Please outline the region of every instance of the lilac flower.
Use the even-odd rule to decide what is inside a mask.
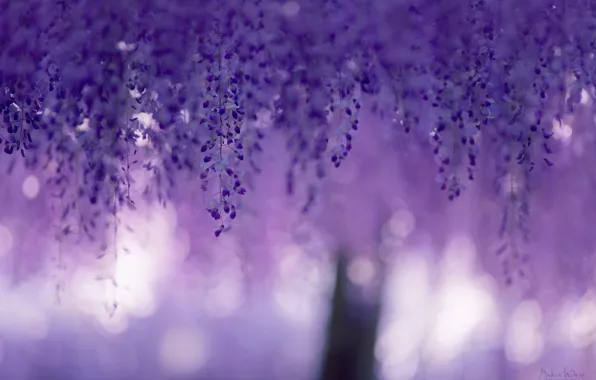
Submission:
[[[204,190],[209,213],[218,216],[217,236],[227,229],[227,218],[234,219],[240,198],[251,189],[251,179],[263,173],[257,157],[268,152],[266,128],[283,135],[290,158],[286,175],[287,192],[317,187],[327,176],[329,167],[341,168],[358,145],[361,128],[360,113],[368,109],[396,129],[395,139],[409,138],[412,144],[432,142],[428,153],[434,155],[440,187],[451,201],[463,195],[468,182],[477,180],[480,168],[486,168],[493,181],[518,170],[532,182],[537,162],[556,167],[548,120],[577,112],[583,91],[592,88],[594,22],[585,3],[560,8],[539,1],[494,3],[490,1],[440,1],[420,7],[406,2],[368,1],[302,1],[298,13],[286,12],[277,2],[261,0],[219,2],[206,0],[199,6],[186,0],[116,1],[59,1],[27,0],[0,4],[0,101],[2,150],[9,155],[21,155],[32,169],[56,159],[73,175],[80,175],[80,201],[110,208],[134,204],[129,192],[133,165],[145,167],[153,176],[144,194],[163,203],[173,194],[179,173],[188,173]],[[315,192],[308,192],[306,206],[316,201]],[[141,122],[138,115],[151,115],[151,125]],[[151,156],[159,159],[150,165],[142,160]]]

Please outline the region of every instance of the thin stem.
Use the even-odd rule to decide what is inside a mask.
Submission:
[[[113,252],[114,262],[114,271],[112,275],[113,296],[112,313],[114,313],[118,305],[117,296],[117,289],[118,285],[115,278],[117,269],[118,261],[118,233],[117,196],[117,185],[118,184],[114,183],[114,209],[113,213],[114,219],[114,228],[113,232],[114,242],[114,248]]]
[[[130,200],[130,190],[131,186],[130,181],[130,172],[129,149],[129,141],[128,137],[130,128],[129,105],[129,95],[127,89],[125,93],[126,101],[125,107],[126,119],[126,130],[125,134],[126,150],[126,171],[127,193],[127,200]]]
[[[223,38],[221,34],[218,29],[219,40],[218,49],[218,91],[218,105],[219,125],[220,133],[218,133],[219,145],[219,157],[220,163],[223,158],[223,126],[222,128],[223,123],[222,116],[219,111],[222,106],[222,76],[223,72],[222,55],[222,50]],[[223,182],[221,170],[218,175],[219,181],[219,208],[221,209],[223,202],[223,197],[222,188]],[[220,210],[220,214],[222,219],[222,225],[223,223],[223,216]]]
[[[63,228],[63,219],[64,218],[60,217],[58,241],[57,266],[58,272],[57,277],[57,281],[55,289],[56,293],[56,301],[59,305],[61,302],[60,294],[62,286],[61,282],[62,264],[62,253],[63,245],[62,243],[64,235]],[[59,202],[60,208],[59,206],[60,213],[63,213],[64,207],[63,203],[64,199],[62,195]]]

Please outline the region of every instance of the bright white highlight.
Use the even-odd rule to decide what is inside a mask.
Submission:
[[[188,110],[186,109],[184,109],[180,111],[180,114],[182,119],[185,124],[188,124],[190,120],[190,114]]]
[[[481,324],[496,312],[496,307],[490,294],[477,283],[470,280],[454,279],[446,282],[439,295],[439,305],[437,318],[428,347],[434,359],[443,362],[447,362],[457,357],[464,347],[468,340]]]
[[[124,333],[128,329],[129,325],[129,320],[126,314],[113,309],[110,306],[106,305],[102,312],[97,314],[96,323],[100,326],[102,330],[108,333],[116,335]]]
[[[0,257],[1,257],[7,254],[13,248],[14,240],[13,242],[13,237],[9,229],[3,225],[0,224]]]
[[[383,315],[378,342],[375,348],[375,354],[381,365],[381,370],[385,379],[410,379],[419,375],[419,370],[433,367],[439,371],[449,367],[469,347],[494,347],[500,343],[500,322],[498,305],[493,294],[496,287],[490,276],[477,276],[472,267],[474,260],[475,245],[466,237],[455,237],[448,245],[444,254],[446,260],[440,265],[434,266],[430,259],[432,252],[431,247],[422,247],[396,259],[388,280],[385,303],[387,310]]]
[[[590,94],[584,89],[582,89],[581,94],[580,104],[585,105],[589,104],[590,100]]]
[[[129,93],[132,98],[137,99],[141,97],[146,90],[143,91],[143,93],[139,92],[136,86],[134,90],[129,90]]]
[[[356,72],[358,70],[358,66],[354,60],[349,60],[346,64],[346,65],[350,71]]]
[[[383,244],[388,250],[395,251],[402,247],[404,239],[408,237],[416,228],[416,220],[413,214],[408,209],[401,209],[395,213],[387,223],[383,226],[382,235]]]
[[[279,264],[279,273],[277,283],[274,292],[275,305],[282,315],[298,323],[308,323],[314,319],[319,303],[327,301],[323,296],[330,290],[332,283],[332,274],[329,266],[324,264],[322,258],[310,259],[302,247],[292,244],[280,249],[284,254]]]
[[[32,199],[36,198],[40,190],[40,185],[39,181],[35,175],[29,175],[24,181],[22,185],[22,191],[26,198],[31,199]]]
[[[133,51],[137,46],[137,44],[135,43],[127,43],[124,41],[120,41],[116,44],[116,48],[121,51],[128,52]]]
[[[258,110],[256,115],[258,119],[254,121],[254,127],[258,128],[263,129],[271,127],[271,126],[273,122],[273,116],[271,112],[272,111],[266,110],[268,109]]]
[[[171,240],[176,223],[176,212],[172,209],[164,209],[158,206],[153,206],[146,212],[123,212],[122,220],[127,224],[135,227],[132,231],[124,227],[118,229],[117,241],[111,244],[117,244],[118,256],[115,262],[114,275],[116,300],[126,313],[138,317],[146,317],[154,313],[157,306],[153,291],[153,287],[156,282],[168,274],[172,258],[170,254]]]
[[[542,312],[540,305],[535,301],[531,300],[520,303],[511,315],[505,338],[505,348],[508,359],[519,363],[528,364],[532,363],[539,359],[542,353],[544,345],[544,338],[541,332]]]
[[[231,315],[243,305],[244,301],[244,285],[243,262],[241,258],[244,254],[242,248],[236,239],[231,236],[227,235],[219,239],[213,248],[212,254],[213,260],[210,264],[209,273],[194,280],[201,282],[199,286],[201,294],[196,296],[202,299],[201,307],[208,316],[217,318]]]
[[[149,128],[153,127],[156,122],[153,118],[151,113],[141,112],[142,113],[137,113],[133,115],[133,118],[137,118],[138,122],[142,124],[145,128]]]
[[[386,329],[378,341],[375,350],[375,354],[382,365],[381,370],[385,378],[390,379],[407,379],[413,377],[418,370],[419,364],[419,360],[418,345],[420,341],[424,330],[419,324],[409,320],[402,319],[392,323]]]
[[[207,360],[207,349],[204,336],[197,330],[190,328],[173,328],[166,331],[161,340],[159,347],[159,361],[165,373],[181,376],[188,375],[195,373],[203,367]]]
[[[376,273],[376,269],[374,264],[369,258],[361,257],[356,259],[351,262],[348,268],[348,277],[353,283],[357,285],[364,286],[368,285],[372,282],[374,278]]]
[[[416,252],[406,256],[396,265],[395,272],[390,276],[387,294],[390,299],[387,300],[389,304],[394,305],[397,310],[408,310],[408,315],[419,320],[429,317],[427,311],[430,306],[431,298],[430,278],[431,274],[427,262]]]
[[[0,282],[0,324],[0,336],[6,336],[28,340],[38,340],[43,339],[48,335],[49,325],[48,317],[43,309],[39,291],[39,287],[40,283],[31,283],[14,287],[8,285],[8,283]]]
[[[393,235],[399,238],[404,238],[408,236],[415,230],[416,221],[414,216],[409,210],[403,209],[396,212],[390,220],[387,227]]]
[[[474,275],[474,264],[476,253],[476,249],[472,240],[466,236],[458,236],[450,240],[444,252],[444,259],[441,265],[442,279],[441,286],[436,298],[436,316],[430,337],[427,341],[426,350],[435,363],[446,363],[456,358],[470,341],[481,325],[491,322],[491,317],[496,314],[497,308],[491,294],[484,283]]]
[[[142,112],[136,113],[132,115],[145,129],[155,129],[153,130],[159,129],[157,122],[153,117],[151,113]],[[143,135],[141,135],[136,141],[136,145],[140,147],[148,146],[150,143],[149,138]]]
[[[469,238],[465,236],[460,236],[451,239],[448,244],[445,250],[444,255],[445,258],[442,264],[445,275],[449,277],[457,277],[462,275],[465,276],[472,273],[476,255],[476,248],[474,242]]]
[[[297,15],[300,10],[300,5],[295,1],[287,1],[283,4],[282,8],[282,12],[288,17],[293,17]]]
[[[88,131],[90,129],[89,120],[88,118],[85,118],[81,124],[76,127],[76,130],[80,132],[84,131]]]
[[[158,305],[154,290],[158,283],[167,279],[179,259],[172,251],[176,245],[173,240],[177,217],[174,209],[155,206],[132,211],[126,210],[121,212],[121,223],[115,240],[112,235],[112,240],[101,258],[95,260],[95,265],[78,267],[68,287],[71,291],[75,309],[95,319],[102,331],[117,334],[124,332],[132,322],[131,318],[143,318],[152,315],[157,309]]]
[[[571,344],[578,349],[583,349],[587,347],[593,342],[596,335],[596,300],[592,291],[589,291],[580,301],[569,305],[564,311],[564,332]]]
[[[389,277],[386,294],[386,304],[390,308],[383,318],[379,339],[375,348],[375,354],[381,364],[381,370],[385,379],[410,379],[418,372],[420,357],[420,347],[426,335],[433,316],[431,311],[432,305],[429,268],[420,251],[402,257]]]
[[[141,250],[131,241],[127,243],[131,248],[130,254],[124,254],[119,257],[116,264],[115,279],[118,286],[115,290],[117,302],[123,305],[128,313],[138,317],[146,317],[152,314],[156,309],[156,303],[150,285],[156,269],[152,266],[156,263],[148,257],[148,253]]]
[[[553,136],[556,140],[560,140],[564,143],[568,143],[572,136],[573,133],[572,124],[564,120],[561,123],[557,120],[553,120]]]
[[[503,177],[501,185],[502,185],[502,191],[504,195],[508,195],[517,194],[522,188],[522,182],[518,174],[513,173],[509,173]]]
[[[243,286],[236,273],[224,274],[226,273],[221,273],[221,278],[214,287],[210,289],[204,297],[205,305],[205,310],[210,317],[223,317],[231,315],[242,306],[244,301]]]

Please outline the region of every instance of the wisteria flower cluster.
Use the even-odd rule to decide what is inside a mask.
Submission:
[[[290,156],[286,177],[287,189],[291,194],[304,173],[316,174],[305,178],[324,178],[329,168],[341,167],[358,141],[361,125],[358,113],[367,107],[393,126],[393,138],[424,144],[435,158],[439,187],[451,201],[463,194],[467,182],[476,180],[481,162],[492,182],[515,178],[523,184],[502,198],[507,207],[503,220],[525,234],[524,215],[529,214],[528,197],[533,177],[552,164],[552,121],[574,112],[585,89],[593,90],[594,50],[596,39],[595,7],[590,2],[489,0],[388,1],[384,0],[203,0],[199,2],[184,0],[87,1],[83,0],[0,1],[0,140],[4,154],[21,156],[31,170],[56,166],[50,181],[60,197],[65,197],[63,217],[77,212],[79,228],[91,237],[101,215],[117,213],[120,207],[136,207],[130,193],[132,169],[144,168],[153,178],[143,194],[167,202],[182,172],[199,182],[205,194],[206,210],[217,223],[215,235],[219,236],[237,216],[247,189],[246,176],[261,172],[255,157],[265,149],[269,130],[284,134]]]

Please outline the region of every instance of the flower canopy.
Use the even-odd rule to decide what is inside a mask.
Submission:
[[[294,0],[288,1],[262,0],[100,0],[0,0],[0,137],[7,173],[22,162],[29,171],[42,175],[60,206],[46,213],[61,221],[61,235],[76,234],[93,240],[123,208],[137,208],[130,188],[139,187],[134,173],[145,172],[140,195],[163,203],[184,198],[196,210],[205,209],[212,219],[215,237],[227,231],[247,206],[243,199],[271,174],[266,172],[271,160],[282,163],[285,191],[300,197],[305,215],[327,198],[321,190],[329,188],[329,176],[342,176],[360,142],[369,146],[365,161],[386,169],[372,188],[396,182],[391,169],[401,162],[419,166],[413,177],[436,179],[437,186],[427,195],[455,201],[474,185],[483,196],[503,205],[497,254],[508,253],[513,261],[521,263],[528,259],[520,247],[530,239],[531,199],[554,212],[552,193],[562,186],[562,173],[576,172],[589,182],[593,120],[590,100],[596,95],[593,81],[596,7],[591,1],[495,0]],[[573,119],[573,134],[582,137],[582,148],[566,146]],[[185,192],[204,192],[202,197],[184,197]],[[365,209],[390,207],[369,202]],[[435,168],[431,170],[425,157],[434,159]],[[581,190],[592,186],[582,181]]]

